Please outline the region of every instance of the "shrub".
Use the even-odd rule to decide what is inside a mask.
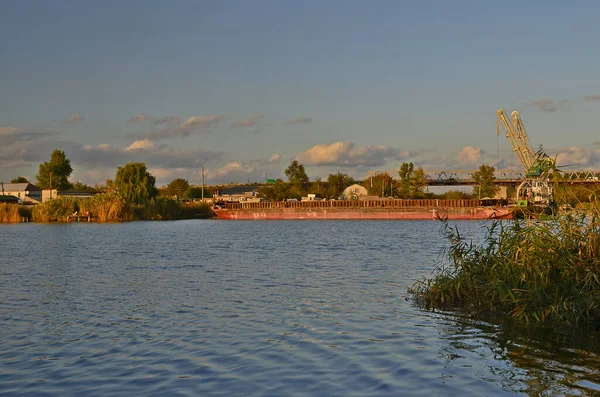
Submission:
[[[419,281],[410,289],[418,303],[427,308],[460,308],[475,312],[502,312],[524,322],[546,322],[574,324],[598,321],[600,314],[600,214],[596,209],[592,211],[564,213],[543,222],[513,221],[509,223],[494,222],[488,228],[483,245],[476,245],[461,236],[459,230],[444,223],[443,233],[450,243],[447,253],[447,264],[436,269],[432,278]]]

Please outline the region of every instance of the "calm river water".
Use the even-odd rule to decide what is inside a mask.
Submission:
[[[119,224],[34,224],[0,225],[0,395],[59,396],[119,396],[142,395],[169,396],[429,396],[540,395],[586,395],[600,392],[598,332],[523,329],[505,324],[502,319],[474,320],[456,313],[433,313],[416,308],[406,291],[414,281],[430,274],[440,259],[440,251],[446,245],[437,222],[385,221],[198,221],[138,222]],[[457,226],[468,235],[481,236],[483,223],[461,221]]]

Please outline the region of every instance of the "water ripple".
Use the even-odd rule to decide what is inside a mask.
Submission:
[[[598,392],[600,380],[595,369],[600,366],[596,333],[576,335],[519,329],[498,320],[476,321],[454,313],[423,312],[412,304],[406,291],[415,280],[431,273],[444,245],[436,222],[244,222],[184,221],[117,224],[22,225],[0,226],[0,251],[5,256],[0,271],[0,394],[31,396],[106,396],[147,395],[152,396],[241,395],[245,396],[486,395],[549,393],[579,395]],[[461,229],[475,236],[480,232],[480,223],[461,222]]]

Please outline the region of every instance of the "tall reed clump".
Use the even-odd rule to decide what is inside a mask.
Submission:
[[[524,322],[546,322],[575,324],[600,321],[600,216],[597,208],[583,213],[566,213],[545,221],[513,221],[509,223],[494,222],[488,229],[483,243],[477,246],[462,236],[457,228],[444,223],[443,234],[451,242],[447,254],[448,264],[437,269],[432,278],[416,282],[410,290],[418,303],[429,309],[436,308],[462,308],[472,312],[486,313],[493,312],[504,313]]]
[[[131,208],[123,198],[118,193],[107,193],[103,194],[99,194],[88,198],[79,199],[80,214],[83,215],[89,214],[94,221],[103,222],[116,222],[132,220],[133,218],[133,212]]]
[[[17,223],[21,221],[21,216],[19,210],[19,206],[16,204],[0,203],[0,223]]]
[[[60,197],[34,206],[32,212],[32,221],[37,222],[51,222],[55,221],[62,222],[67,221],[68,216],[72,215],[74,212],[79,210],[79,203],[77,198],[67,197]]]
[[[165,198],[159,197],[146,203],[143,207],[139,207],[135,212],[138,219],[149,220],[172,220],[191,219],[208,218],[210,213],[210,205],[205,203],[185,203]]]

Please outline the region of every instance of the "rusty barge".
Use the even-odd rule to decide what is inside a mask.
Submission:
[[[281,202],[235,202],[223,203],[213,206],[213,211],[218,218],[230,220],[430,220],[434,219],[465,220],[512,219],[512,209],[508,207],[499,207],[482,206],[479,200],[408,199],[406,199],[384,199],[380,200],[337,200]]]

